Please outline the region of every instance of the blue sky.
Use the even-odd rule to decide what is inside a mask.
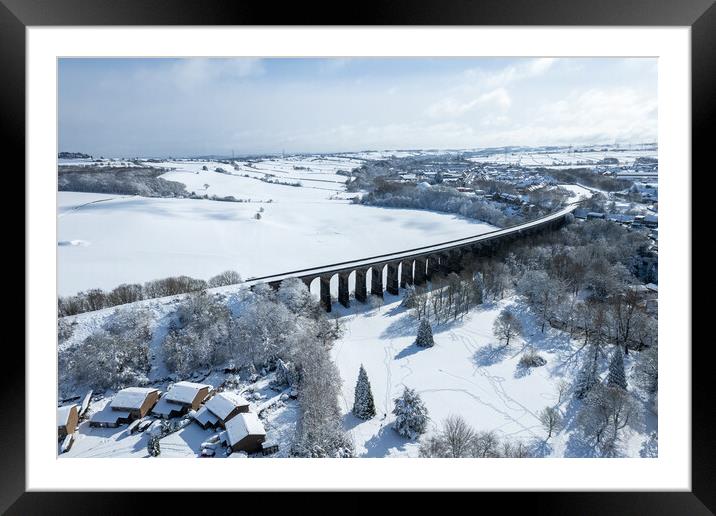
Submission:
[[[546,145],[656,142],[657,133],[657,60],[644,58],[310,58],[280,59],[276,58],[96,59],[64,58],[59,60],[59,150],[87,152],[95,156],[148,157],[294,152],[328,152],[407,148],[473,148],[512,145]]]

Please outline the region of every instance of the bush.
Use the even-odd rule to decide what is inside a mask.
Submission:
[[[527,368],[534,367],[538,367],[542,366],[546,364],[546,360],[536,352],[533,348],[529,348],[521,357],[518,364],[521,367]]]

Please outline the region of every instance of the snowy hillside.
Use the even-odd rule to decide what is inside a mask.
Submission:
[[[521,441],[536,451],[538,456],[568,457],[587,456],[592,452],[573,435],[577,407],[571,392],[565,392],[559,402],[559,381],[573,383],[585,352],[580,341],[570,339],[566,333],[550,328],[543,335],[526,305],[514,297],[481,306],[473,310],[463,319],[434,328],[435,347],[421,348],[415,345],[417,323],[400,304],[400,298],[391,296],[379,310],[362,310],[346,316],[346,333],[331,352],[344,380],[342,402],[345,426],[355,441],[358,457],[416,457],[419,443],[400,437],[391,426],[395,418],[391,413],[394,402],[405,386],[415,389],[423,399],[431,419],[428,432],[435,432],[449,415],[459,415],[477,431],[495,431],[498,437]],[[358,371],[362,363],[370,380],[377,413],[376,417],[364,422],[350,414]],[[493,323],[504,307],[511,307],[523,323],[526,335],[502,351],[493,333]],[[547,406],[557,407],[565,413],[566,428],[546,442],[546,433],[538,414]],[[656,416],[645,410],[648,415],[644,427],[630,432],[626,455],[637,456],[649,433],[655,430]],[[543,367],[524,369],[517,364],[527,344],[533,347],[548,361]],[[606,363],[599,373],[605,376]]]

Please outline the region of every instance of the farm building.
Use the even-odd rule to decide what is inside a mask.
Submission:
[[[159,397],[159,390],[154,388],[130,387],[119,391],[110,404],[112,410],[127,411],[134,420],[145,416],[156,403]]]
[[[77,427],[79,417],[77,407],[76,405],[67,405],[69,406],[58,407],[57,412],[58,438],[63,438],[68,435],[73,433]]]
[[[249,411],[249,402],[245,400],[242,396],[228,392],[223,392],[217,394],[207,401],[205,405],[198,410],[194,415],[194,419],[204,428],[220,426],[225,427],[226,423],[239,413],[245,413]]]
[[[213,391],[212,386],[205,384],[182,381],[176,383],[170,387],[166,394],[158,401],[152,410],[152,414],[168,419],[186,414],[190,410],[198,410],[202,404]]]
[[[261,444],[266,440],[266,432],[263,425],[256,414],[248,412],[246,413],[240,413],[227,422],[225,435],[228,446],[232,452],[240,451],[251,452],[261,450]]]

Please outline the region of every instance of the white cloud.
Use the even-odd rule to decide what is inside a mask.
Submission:
[[[476,86],[486,89],[493,89],[507,86],[518,81],[539,76],[547,72],[553,65],[557,61],[553,58],[537,58],[510,65],[498,70],[472,69],[466,71],[464,76],[467,80],[465,86],[470,87]]]
[[[184,91],[197,89],[215,81],[224,80],[233,80],[262,75],[265,71],[262,60],[257,58],[233,58],[229,59],[207,58],[188,58],[172,62],[169,66],[145,69],[140,72],[140,79],[149,80],[161,83],[169,82]]]
[[[76,149],[98,155],[192,155],[225,152],[308,152],[390,148],[459,148],[488,146],[599,143],[618,141],[657,141],[656,60],[626,65],[620,60],[513,59],[499,69],[479,58],[468,73],[464,67],[430,68],[431,61],[413,67],[404,74],[381,67],[370,74],[369,63],[336,64],[336,72],[322,76],[311,60],[311,72],[292,75],[296,67],[277,68],[269,59],[193,59],[138,63],[134,70],[114,69],[78,75],[73,82],[60,84],[60,148]]]
[[[426,112],[431,118],[457,118],[480,106],[496,107],[502,110],[508,109],[511,104],[511,99],[507,91],[503,88],[499,88],[482,94],[477,97],[464,103],[451,97],[445,98],[429,106]]]

